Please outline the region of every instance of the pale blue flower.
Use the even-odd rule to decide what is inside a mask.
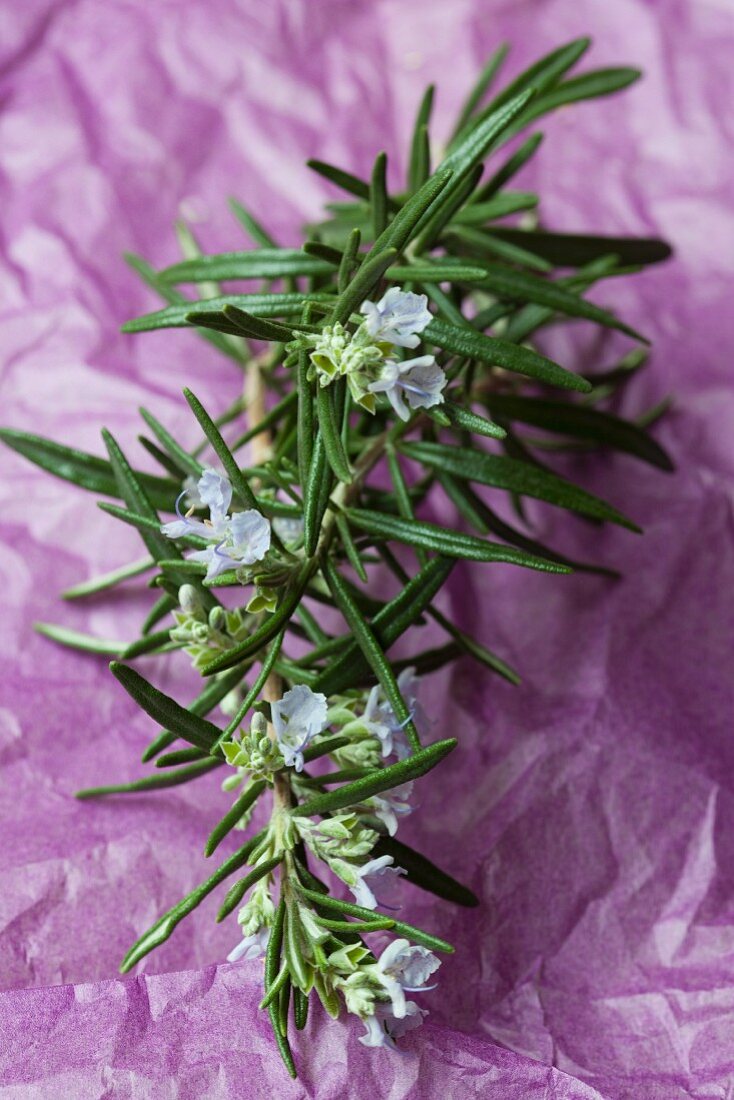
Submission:
[[[242,960],[246,961],[257,958],[265,954],[269,939],[270,931],[267,927],[263,926],[254,934],[244,937],[227,956],[227,961],[233,963]]]
[[[392,856],[386,855],[369,861],[362,866],[355,869],[357,877],[357,882],[349,887],[353,894],[357,903],[364,908],[375,910],[379,904],[384,908],[397,908],[387,903],[387,899],[399,876],[407,873],[403,868],[391,866],[394,861]],[[380,890],[380,899],[374,893],[375,888]]]
[[[385,360],[380,377],[375,381],[369,384],[368,389],[370,393],[385,393],[398,417],[406,422],[410,416],[410,409],[429,408],[443,402],[443,390],[447,382],[446,376],[441,367],[437,364],[433,355],[426,355],[400,362],[391,359]]]
[[[365,315],[365,326],[370,335],[377,340],[408,348],[416,348],[420,342],[419,335],[433,319],[427,307],[427,297],[410,292],[405,292],[396,287],[391,287],[378,303],[364,300],[359,311]]]
[[[255,509],[228,515],[232,498],[232,489],[229,479],[208,468],[197,481],[195,494],[187,486],[176,502],[177,520],[160,526],[162,533],[172,539],[192,534],[206,539],[211,545],[190,555],[190,559],[207,564],[207,579],[212,579],[227,570],[253,564],[263,558],[269,549],[271,537],[270,522]],[[193,498],[197,505],[208,507],[210,514],[209,520],[201,521],[181,512],[181,502],[184,497]]]
[[[207,579],[212,579],[227,570],[250,565],[261,560],[269,550],[271,538],[270,522],[255,509],[250,509],[226,518],[226,523],[217,526],[217,544],[191,554],[189,559],[207,564]]]
[[[369,805],[373,814],[384,824],[390,836],[394,836],[397,831],[399,816],[406,816],[410,814],[413,808],[409,801],[414,783],[410,781],[369,800]]]
[[[405,992],[415,993],[425,992],[436,987],[426,985],[429,977],[440,967],[440,960],[427,948],[420,946],[411,946],[407,939],[396,939],[385,948],[376,964],[378,978],[391,1001],[393,1014],[398,1019],[405,1018],[407,1006]]]
[[[313,739],[325,729],[328,723],[328,706],[326,697],[320,693],[315,693],[305,685],[297,685],[284,694],[281,700],[271,704],[271,716],[276,738],[284,759],[286,766],[294,767],[297,772],[302,771],[304,762],[303,751]]]
[[[373,1015],[361,1018],[365,1028],[365,1034],[359,1037],[359,1042],[366,1046],[374,1048],[383,1047],[395,1049],[395,1044],[394,1040],[415,1029],[422,1025],[423,1019],[428,1013],[412,1001],[406,1001],[405,1006],[405,1011],[402,1017],[397,1017],[388,1006],[377,1005]]]

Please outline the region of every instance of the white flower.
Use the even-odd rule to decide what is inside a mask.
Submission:
[[[208,468],[197,481],[195,495],[186,487],[176,502],[177,520],[160,526],[162,533],[173,540],[192,533],[204,538],[211,545],[190,555],[190,559],[207,564],[207,578],[212,579],[226,570],[252,564],[262,559],[269,549],[271,537],[270,522],[255,509],[228,515],[232,498],[232,488],[228,479]],[[210,519],[204,522],[181,513],[180,502],[185,495],[210,509]]]
[[[231,952],[227,955],[227,961],[233,963],[243,959],[246,961],[257,958],[264,954],[267,948],[270,932],[266,926],[260,928],[258,932],[243,938]]]
[[[410,781],[379,796],[374,796],[369,803],[375,816],[383,822],[390,836],[395,836],[398,825],[397,817],[409,815],[412,811],[412,807],[408,801],[412,792],[414,782]]]
[[[424,1016],[428,1014],[426,1010],[421,1009],[414,1001],[407,1001],[405,1005],[405,1014],[398,1019],[386,1006],[377,1005],[374,1015],[364,1018],[365,1030],[364,1035],[359,1037],[359,1042],[368,1047],[385,1047],[395,1049],[395,1039],[401,1037],[406,1033],[422,1025]]]
[[[354,885],[349,885],[357,903],[364,908],[372,910],[376,909],[378,904],[385,908],[395,908],[386,903],[385,899],[390,890],[390,886],[394,886],[398,876],[407,874],[403,868],[393,867],[393,856],[385,855],[369,861],[362,866],[355,869],[356,875],[356,881]],[[382,880],[379,885],[381,897],[378,899],[373,891],[376,887],[375,880]]]
[[[397,680],[398,687],[409,710],[411,719],[420,732],[427,732],[429,725],[427,717],[418,699],[418,687],[420,680],[413,667],[408,667],[401,672]],[[380,721],[390,728],[391,733],[390,748],[386,753],[383,743],[383,755],[388,755],[393,751],[400,760],[410,755],[410,749],[404,731],[405,722],[399,723],[389,702],[379,693],[379,718],[375,716],[375,721]]]
[[[409,420],[410,412],[405,403],[406,399],[411,409],[432,407],[443,402],[443,390],[447,381],[444,371],[436,362],[433,355],[426,355],[400,362],[393,360],[386,360],[380,377],[369,385],[369,393],[385,393],[399,418],[404,421]]]
[[[297,685],[284,694],[280,701],[271,704],[271,713],[277,741],[287,766],[294,766],[299,773],[303,768],[303,750],[328,725],[328,707],[326,697],[320,693],[315,693],[305,685]]]
[[[440,967],[440,962],[432,952],[424,947],[410,945],[407,939],[396,939],[382,953],[376,965],[378,976],[383,988],[390,998],[394,1015],[398,1020],[405,1017],[407,1004],[404,992],[424,992],[436,987],[426,985],[428,978]]]
[[[236,569],[242,566],[251,565],[263,558],[269,549],[271,538],[270,522],[255,509],[250,509],[226,518],[228,523],[218,532],[221,536],[217,544],[191,554],[188,559],[207,564],[207,578],[212,579],[228,569]]]
[[[407,348],[415,348],[420,342],[419,335],[433,319],[427,308],[427,296],[404,292],[397,287],[391,287],[377,304],[364,300],[359,311],[365,315],[365,327],[373,338]]]
[[[367,700],[362,722],[369,733],[381,742],[383,758],[389,756],[393,750],[393,737],[396,723],[394,714],[388,705],[389,714],[386,714],[380,686],[376,685],[371,690]]]

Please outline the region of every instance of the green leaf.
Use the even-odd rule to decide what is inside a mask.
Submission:
[[[420,748],[420,741],[413,721],[397,684],[397,680],[383,651],[372,630],[365,620],[344,579],[328,559],[322,564],[322,571],[335,601],[351,630],[364,657],[380,683],[391,706],[398,722],[403,724],[406,736],[411,747],[414,751]]]
[[[449,738],[434,743],[413,753],[410,757],[379,769],[369,776],[343,785],[335,790],[319,794],[293,809],[291,814],[309,817],[326,814],[350,806],[359,805],[380,792],[391,789],[409,781],[414,780],[425,774],[438,764],[444,757],[456,747],[457,742],[455,738]]]
[[[383,836],[377,840],[374,851],[376,855],[389,855],[393,857],[395,866],[401,866],[407,873],[407,881],[444,899],[459,905],[472,908],[479,905],[479,900],[473,892],[435,865],[425,856],[393,837]]]
[[[423,332],[424,340],[456,355],[466,358],[473,358],[535,379],[548,384],[585,393],[590,391],[590,384],[584,379],[568,371],[555,362],[528,349],[497,337],[490,337],[466,327],[464,328],[434,319]]]
[[[453,624],[429,601],[426,608],[428,616],[441,626],[454,640],[456,644],[421,655],[415,662],[417,669],[423,657],[427,658],[427,671],[431,671],[433,667],[440,667],[445,661],[459,655],[458,650],[467,654],[507,680],[515,685],[521,683],[520,678],[510,666],[490,650],[483,646]],[[406,585],[411,583],[404,569],[387,546],[383,544],[379,549],[380,555],[394,574]],[[435,659],[437,664],[433,665]]]
[[[377,512],[352,508],[346,512],[353,525],[378,538],[400,541],[413,546],[422,546],[445,556],[466,560],[509,563],[548,572],[569,573],[569,569],[525,553],[519,550],[447,529],[441,526],[423,521],[408,522],[400,518]]]
[[[501,426],[481,416],[450,401],[444,401],[439,410],[444,413],[452,426],[486,437],[498,439],[504,439],[507,433]]]
[[[574,65],[588,49],[591,44],[591,38],[582,37],[556,49],[533,64],[517,76],[489,105],[483,115],[495,110],[502,104],[526,90],[531,89],[539,94],[551,87]]]
[[[162,424],[147,410],[141,406],[139,411],[145,422],[160,442],[165,450],[172,458],[183,475],[187,474],[199,478],[203,471],[203,466],[190,454],[183,448],[178,443]]]
[[[190,712],[199,716],[204,716],[211,712],[222,700],[222,699],[242,681],[242,671],[237,669],[229,674],[208,682],[202,691],[188,706]],[[141,757],[143,763],[147,762],[152,759],[176,740],[177,735],[171,731],[161,730],[145,749]]]
[[[563,106],[591,98],[596,98],[612,94],[625,88],[638,80],[642,74],[639,70],[628,68],[610,68],[595,70],[581,75],[560,84],[539,96],[529,105],[506,135],[509,138],[533,121]]]
[[[282,630],[274,640],[262,664],[261,670],[252,686],[245,696],[237,710],[225,729],[212,747],[212,751],[216,750],[223,742],[231,737],[244,720],[248,712],[257,700],[277,660],[284,638],[285,630]]]
[[[348,523],[342,514],[338,513],[335,518],[335,522],[344,551],[349,562],[363,584],[368,584],[368,577],[362,559],[349,529]]]
[[[108,451],[111,468],[117,484],[120,496],[131,511],[152,522],[159,523],[159,518],[147,493],[143,482],[129,464],[113,435],[103,428],[102,436]],[[166,558],[181,557],[175,546],[161,532],[140,527],[140,534],[150,554],[156,561]]]
[[[498,394],[491,397],[491,406],[501,417],[540,427],[552,432],[588,440],[634,456],[660,469],[671,471],[675,468],[666,452],[644,431],[631,422],[619,418],[611,414],[583,406],[540,399]]]
[[[509,51],[509,45],[502,43],[490,57],[463,105],[452,135],[452,140],[464,130],[482,101],[504,61]]]
[[[455,186],[448,187],[443,195],[439,197],[418,224],[413,250],[416,255],[429,253],[443,232],[463,205],[469,200],[479,183],[483,173],[483,164],[478,164],[457,180]]]
[[[430,170],[430,146],[428,128],[432,111],[435,88],[432,84],[427,87],[420,103],[415,122],[411,142],[408,172],[408,190],[413,193],[422,185],[428,177]]]
[[[364,920],[374,920],[374,912],[370,910],[346,901],[335,899],[326,894],[322,894],[303,886],[298,886],[299,892],[307,899],[326,909],[346,914]],[[447,953],[454,953],[453,945],[401,921],[395,920],[394,927],[394,932],[432,950]]]
[[[150,265],[142,258],[129,253],[124,253],[124,259],[146,284],[150,287],[165,301],[175,307],[180,306],[184,308],[195,307],[195,300],[188,299],[171,285],[164,282]],[[249,359],[249,352],[246,347],[218,332],[201,331],[197,334],[228,357],[234,360],[240,368]]]
[[[376,158],[372,173],[369,194],[370,207],[372,216],[373,234],[375,240],[383,232],[387,224],[388,210],[389,205],[386,182],[387,156],[386,152],[380,152]]]
[[[535,555],[567,566],[575,572],[583,572],[618,578],[620,573],[606,567],[577,561],[554,551],[514,528],[496,515],[474,491],[468,482],[453,477],[442,471],[438,475],[438,479],[448,496],[466,520],[481,534],[494,534],[505,541]]]
[[[610,312],[589,302],[560,284],[527,272],[516,271],[504,265],[483,261],[485,277],[481,285],[501,298],[545,306],[566,315],[589,320],[603,326],[617,330],[643,343],[650,343],[646,338],[617,318]]]
[[[482,162],[494,143],[508,128],[513,121],[525,108],[534,94],[534,88],[522,92],[491,111],[480,121],[467,130],[466,136],[459,140],[456,146],[444,160],[440,166],[441,170],[450,169],[454,174],[453,186],[457,186],[457,181],[477,165]]]
[[[636,532],[641,531],[633,522],[604,501],[536,465],[499,455],[429,442],[404,443],[400,448],[407,457],[455,476],[543,501],[599,520],[612,522]]]
[[[134,669],[113,661],[109,668],[128,693],[148,715],[162,726],[199,748],[209,752],[219,737],[221,730],[206,719],[194,714],[154,687]]]
[[[376,254],[370,253],[369,257],[363,261],[356,274],[337,300],[331,318],[332,323],[346,323],[351,315],[369,295],[397,254],[395,249],[387,248]]]
[[[66,647],[94,654],[109,656],[119,656],[127,646],[126,642],[102,639],[55,624],[42,622],[36,622],[33,627],[36,632]]]
[[[524,249],[519,245],[506,240],[499,235],[499,227],[493,225],[490,229],[486,230],[455,224],[448,228],[445,237],[448,247],[461,253],[461,257],[468,253],[468,262],[475,256],[482,260],[500,260],[515,265],[519,265],[543,272],[551,272],[552,265],[531,251]],[[487,325],[478,323],[476,316],[472,321],[473,326],[480,329]],[[500,307],[503,313],[510,308],[505,303]]]
[[[216,921],[221,922],[237,907],[247,891],[254,883],[266,875],[271,873],[282,861],[282,853],[273,858],[259,863],[255,869],[257,877],[253,878],[254,871],[238,881],[229,889],[217,914]],[[261,833],[257,839],[261,838],[265,834]]]
[[[130,578],[138,576],[151,570],[155,564],[152,558],[148,557],[118,568],[109,572],[79,583],[61,592],[62,599],[69,600],[81,598],[107,590]]]
[[[268,616],[262,625],[247,639],[221,654],[201,670],[204,676],[209,676],[239,664],[248,657],[255,654],[275,637],[289,621],[301,599],[309,578],[309,573],[307,568],[281,596],[281,600],[275,612]]]
[[[353,272],[358,262],[361,234],[360,229],[356,228],[351,231],[346,244],[339,267],[337,282],[339,293],[343,293],[346,289],[352,277]]]
[[[188,748],[175,750],[169,753],[165,753],[157,758],[155,762],[156,768],[163,769],[177,766],[181,764],[187,764],[200,761],[207,759],[211,759],[210,755],[206,753],[202,750],[192,746]]]
[[[214,828],[208,837],[205,847],[205,857],[210,857],[224,838],[237,824],[259,797],[268,785],[263,781],[252,782],[238,798],[228,812]]]
[[[454,220],[457,224],[472,225],[478,225],[522,211],[536,208],[538,204],[538,196],[528,192],[511,192],[507,191],[481,202],[477,201],[467,206],[455,215]]]
[[[429,218],[435,209],[434,204],[438,202],[442,194],[451,181],[453,174],[450,170],[439,170],[407,201],[374,244],[369,254],[371,258],[388,249],[394,249],[396,253],[402,252],[411,239],[423,217]]]
[[[273,249],[277,248],[276,242],[264,228],[244,206],[237,199],[231,198],[228,201],[231,211],[255,243],[261,247]]]
[[[555,266],[580,267],[595,260],[612,255],[616,256],[622,265],[644,265],[662,261],[670,257],[673,249],[664,241],[655,238],[609,237],[594,235],[554,233],[541,230],[527,230],[505,227],[495,227],[492,234],[509,243],[521,245],[525,249],[540,256]]]
[[[491,176],[474,197],[476,202],[484,202],[498,193],[504,185],[512,179],[533,156],[544,139],[544,134],[536,133],[526,139],[495,174]]]
[[[217,427],[196,396],[186,387],[183,392],[186,399],[223,467],[224,471],[232,486],[233,490],[245,508],[259,510],[257,501],[247,481]]]
[[[110,461],[29,433],[12,429],[0,429],[0,439],[15,451],[46,471],[90,491],[117,498],[121,496]],[[174,481],[135,471],[136,477],[155,507],[170,511],[180,487]]]
[[[130,333],[150,331],[174,327],[188,327],[192,324],[196,324],[199,314],[219,313],[227,306],[235,306],[256,317],[295,317],[300,315],[304,302],[308,300],[308,296],[301,293],[274,293],[270,294],[234,294],[196,301],[184,301],[127,322],[122,326],[122,331]],[[313,295],[315,299],[329,301],[330,294]]]
[[[361,199],[369,201],[370,196],[370,188],[369,184],[350,173],[344,170],[317,159],[310,159],[306,162],[308,167],[339,187]],[[396,207],[397,203],[391,200],[390,205]]]
[[[177,263],[160,272],[160,278],[169,283],[179,283],[240,280],[238,279],[274,279],[301,276],[329,275],[334,270],[331,264],[310,256],[299,249],[259,249],[247,252],[231,252],[206,256]]]
[[[434,283],[448,281],[459,283],[468,283],[481,282],[485,276],[484,270],[479,267],[474,267],[468,264],[446,263],[437,260],[430,262],[415,262],[408,265],[397,265],[390,268],[386,273],[386,278],[393,282],[427,282]]]
[[[245,337],[250,339],[280,343],[286,343],[293,337],[293,330],[290,326],[264,318],[260,318],[232,304],[224,305],[222,312],[226,321]],[[192,315],[188,314],[187,320],[192,321]]]
[[[372,625],[372,630],[377,641],[384,649],[389,649],[420,617],[429,606],[453,567],[453,561],[444,557],[430,560],[417,575],[405,583],[403,589],[375,615]],[[319,676],[312,686],[313,690],[321,691],[328,696],[335,695],[360,682],[372,666],[361,652],[358,642],[346,636],[335,641],[347,643],[347,647]]]
[[[192,781],[222,765],[224,762],[207,758],[197,763],[161,774],[152,774],[134,782],[84,789],[76,792],[75,797],[80,800],[86,800],[116,794],[140,793],[145,791],[169,788]]]
[[[230,857],[204,882],[161,917],[133,946],[127,953],[120,966],[120,971],[127,974],[145,955],[168,939],[178,924],[218,885],[243,865],[263,834],[259,835],[249,840],[246,844]]]
[[[333,474],[327,458],[325,445],[322,433],[318,432],[313,449],[308,476],[304,492],[304,547],[306,556],[310,558],[316,553],[323,519],[326,511],[333,483]]]
[[[334,473],[339,480],[348,484],[352,482],[352,475],[349,463],[342,441],[337,406],[338,397],[337,388],[344,389],[344,379],[328,387],[317,386],[317,410],[318,420],[324,447],[329,464]]]

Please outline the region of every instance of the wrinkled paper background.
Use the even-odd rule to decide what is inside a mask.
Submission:
[[[625,457],[576,461],[572,472],[645,525],[646,536],[596,529],[538,509],[538,530],[561,549],[624,568],[621,584],[585,575],[557,579],[497,566],[454,571],[444,605],[525,674],[517,690],[463,662],[435,677],[427,693],[435,734],[459,732],[460,749],[418,788],[421,805],[404,832],[472,885],[484,900],[480,910],[459,912],[414,890],[405,896],[411,919],[456,942],[457,954],[444,963],[425,1027],[397,1055],[360,1048],[354,1022],[315,1027],[296,1049],[302,1080],[286,1079],[258,1005],[259,964],[218,965],[237,936],[235,925],[215,926],[216,895],[127,981],[114,977],[124,949],[154,918],[209,872],[200,847],[223,807],[217,776],[168,792],[82,805],[71,796],[79,786],[142,774],[136,759],[153,730],[97,660],[57,648],[31,631],[34,619],[52,620],[109,637],[130,637],[148,596],[136,581],[109,598],[63,606],[58,590],[139,554],[135,535],[99,512],[93,499],[2,451],[0,798],[0,1076],[7,1098],[301,1096],[563,1098],[724,1098],[734,1090],[734,778],[732,493],[734,486],[732,347],[734,13],[729,0],[453,0],[428,6],[409,0],[156,1],[6,0],[0,7],[0,275],[1,421],[97,451],[102,423],[138,458],[139,403],[194,439],[180,390],[188,383],[218,411],[236,394],[237,372],[189,332],[123,337],[118,325],[155,304],[120,260],[127,248],[161,265],[176,258],[171,222],[183,207],[209,250],[238,247],[240,232],[225,209],[228,194],[241,197],[284,243],[336,193],[302,166],[311,154],[365,173],[377,149],[388,148],[396,183],[417,100],[429,79],[440,85],[434,132],[441,136],[487,54],[504,38],[515,42],[510,71],[580,33],[595,36],[591,64],[639,64],[648,78],[620,97],[568,109],[545,126],[548,141],[522,181],[542,189],[545,221],[560,229],[661,234],[677,247],[675,261],[595,293],[655,339],[654,363],[625,398],[631,413],[674,391],[677,409],[656,432],[679,466],[672,478]],[[616,346],[579,326],[549,344],[565,361],[610,364]],[[180,662],[172,658],[159,675],[164,688],[194,693]]]

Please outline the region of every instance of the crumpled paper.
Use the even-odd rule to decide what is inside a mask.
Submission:
[[[656,431],[679,468],[669,477],[624,457],[578,460],[564,467],[643,524],[646,536],[598,529],[537,509],[538,532],[567,553],[620,566],[625,579],[538,576],[503,566],[458,568],[442,605],[524,673],[517,690],[463,662],[433,678],[426,695],[435,733],[458,732],[461,747],[417,787],[421,809],[405,824],[405,835],[478,891],[482,908],[464,912],[407,887],[406,914],[457,944],[426,1004],[431,1016],[398,1055],[361,1049],[353,1021],[315,1028],[296,1046],[301,1082],[286,1079],[258,1005],[259,963],[217,966],[238,936],[235,924],[215,925],[213,896],[127,981],[113,978],[126,946],[210,870],[200,848],[224,806],[217,776],[174,790],[91,804],[72,799],[78,787],[143,773],[136,759],[154,731],[96,659],[61,650],[32,632],[33,620],[51,620],[108,637],[131,637],[149,595],[134,580],[110,598],[62,605],[57,591],[139,554],[135,535],[98,511],[92,498],[3,452],[0,634],[4,677],[0,727],[0,976],[0,1076],[6,1097],[224,1097],[232,1095],[458,1097],[672,1100],[729,1096],[734,1085],[734,675],[733,432],[731,268],[734,242],[730,103],[734,33],[726,0],[538,0],[524,4],[463,0],[427,8],[413,0],[288,2],[38,0],[4,7],[0,60],[2,421],[99,452],[98,426],[106,424],[140,463],[138,404],[193,439],[196,433],[179,391],[187,383],[219,412],[238,390],[237,372],[191,333],[123,337],[119,324],[155,305],[119,257],[136,250],[159,266],[176,258],[170,222],[183,211],[209,250],[238,247],[240,233],[225,210],[227,195],[240,196],[285,244],[334,192],[302,165],[312,155],[364,173],[378,149],[387,148],[396,185],[416,104],[427,81],[440,85],[434,131],[441,137],[486,55],[504,38],[514,42],[511,72],[579,33],[595,36],[592,64],[637,64],[647,80],[622,96],[565,110],[546,124],[547,142],[523,180],[542,189],[546,222],[560,229],[660,234],[676,246],[675,261],[595,293],[655,340],[653,365],[629,390],[629,413],[675,392],[676,409]],[[580,327],[554,334],[548,346],[561,360],[609,365],[615,345]],[[169,659],[158,682],[186,698],[195,692],[180,660]]]

